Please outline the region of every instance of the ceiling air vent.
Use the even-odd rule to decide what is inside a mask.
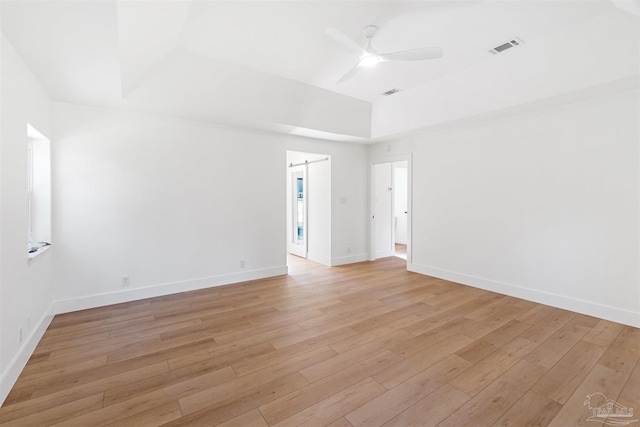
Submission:
[[[400,90],[401,89],[394,88],[382,93],[381,95],[385,96],[389,96],[399,92]]]
[[[516,37],[493,48],[489,49],[489,52],[493,54],[497,54],[509,49],[520,45],[524,43],[521,39]]]

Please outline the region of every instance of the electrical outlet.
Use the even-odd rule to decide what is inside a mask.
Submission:
[[[23,328],[19,328],[19,343],[22,343],[23,339]]]
[[[121,280],[121,283],[123,287],[126,287],[130,285],[130,276],[123,276]]]
[[[245,260],[240,260],[240,263],[239,264],[240,268],[245,268]]]
[[[351,247],[347,247],[347,253],[349,253],[350,255],[351,251]]]

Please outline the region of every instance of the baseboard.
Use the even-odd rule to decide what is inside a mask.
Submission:
[[[288,274],[288,266],[281,266],[268,268],[252,270],[240,273],[235,273],[208,277],[191,280],[161,284],[146,287],[129,289],[115,292],[92,295],[55,301],[54,313],[58,314],[115,304],[155,297],[236,283]]]
[[[519,298],[608,320],[640,328],[640,313],[633,311],[567,296],[515,285],[446,270],[434,267],[408,263],[406,268],[410,271],[494,292]]]
[[[329,266],[331,265],[331,259],[328,257],[321,255],[308,252],[307,255],[307,259],[324,265]]]
[[[6,370],[0,375],[0,405],[1,407],[28,361],[40,340],[54,317],[54,306],[52,303],[31,333],[24,342],[16,355],[11,361]]]
[[[332,258],[330,266],[337,266],[367,261],[369,260],[369,256],[366,252],[361,254],[356,254],[348,256],[342,257]]]
[[[395,256],[395,255],[394,251],[380,251],[375,253],[375,259],[379,259],[384,258]]]

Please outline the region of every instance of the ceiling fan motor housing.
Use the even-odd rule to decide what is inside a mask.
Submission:
[[[374,37],[378,31],[378,27],[374,25],[367,25],[369,26],[365,26],[362,30],[363,33],[367,39],[370,39]]]

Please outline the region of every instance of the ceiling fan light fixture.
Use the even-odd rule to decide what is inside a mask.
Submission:
[[[327,35],[353,52],[359,53],[359,57],[357,63],[344,75],[336,82],[337,84],[345,82],[354,76],[361,69],[367,67],[375,67],[379,62],[402,61],[420,61],[442,57],[443,53],[441,47],[429,47],[417,48],[393,52],[380,53],[373,45],[372,40],[378,30],[378,26],[370,25],[363,28],[363,33],[367,40],[367,44],[364,49],[354,40],[348,37],[340,31],[330,27],[324,30]]]
[[[360,60],[359,65],[366,67],[370,67],[374,66],[380,62],[381,62],[381,58],[379,56],[375,55],[364,55]]]

